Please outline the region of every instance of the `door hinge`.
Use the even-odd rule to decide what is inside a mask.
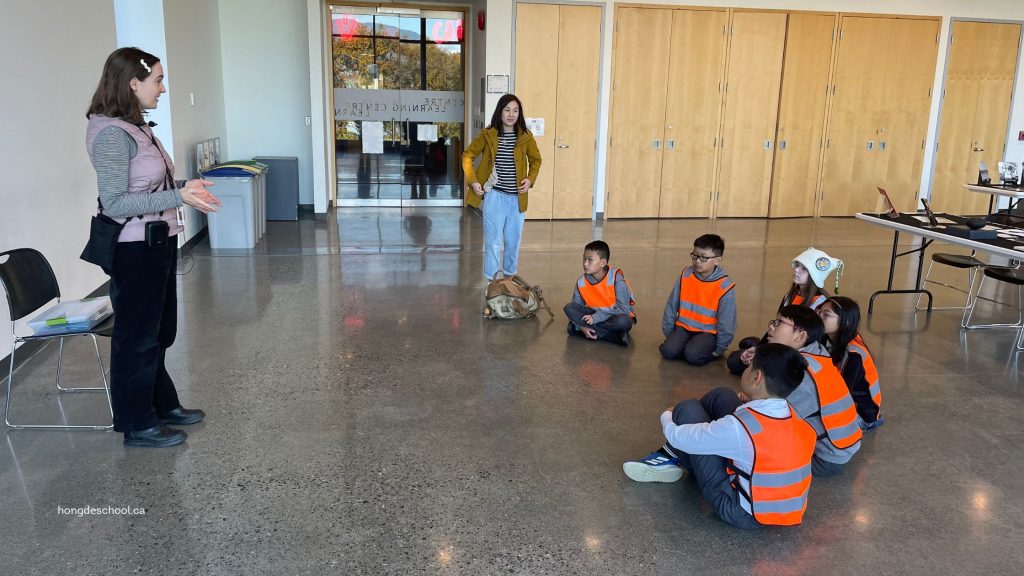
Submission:
[[[844,31],[840,31],[840,40],[842,40],[844,36]]]

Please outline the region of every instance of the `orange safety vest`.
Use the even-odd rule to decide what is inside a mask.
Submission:
[[[595,284],[590,283],[585,274],[580,276],[577,282],[577,288],[586,305],[591,308],[610,308],[614,306],[616,301],[615,280],[617,275],[621,275],[629,291],[629,306],[635,306],[635,299],[633,291],[621,270],[611,267],[603,280]],[[631,310],[630,317],[635,317],[635,312]]]
[[[812,299],[808,307],[815,311],[827,298],[824,294],[816,294]],[[793,298],[791,302],[787,303],[784,298],[783,305],[779,308],[788,304],[795,305],[801,305],[804,301],[804,297],[797,293]]]
[[[807,504],[807,497],[812,475],[812,461],[816,440],[816,434],[812,427],[797,414],[793,408],[789,406],[789,416],[785,418],[767,416],[749,408],[741,407],[733,414],[741,423],[752,441],[754,449],[753,470],[748,474],[730,465],[731,472],[746,479],[750,486],[749,494],[737,480],[732,483],[742,497],[748,501],[752,515],[760,524],[775,525],[795,525],[800,523]]]
[[[877,370],[872,358],[868,351],[867,347],[860,334],[857,334],[853,340],[848,345],[847,349],[848,353],[855,353],[861,356],[863,365],[865,372],[865,377],[868,383],[872,400],[876,407],[880,408],[882,400]]]
[[[681,274],[679,296],[678,316],[675,325],[691,331],[717,334],[717,323],[719,302],[723,296],[736,286],[727,275],[712,281],[706,281],[699,279],[691,267],[687,267]]]
[[[858,423],[855,405],[843,378],[829,356],[819,356],[803,352],[802,353],[808,364],[808,371],[813,379],[818,399],[819,413],[825,432],[825,436],[837,449],[846,449],[857,443],[863,436]]]

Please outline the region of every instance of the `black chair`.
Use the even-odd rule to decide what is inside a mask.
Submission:
[[[67,430],[78,429],[104,430],[112,428],[112,424],[104,425],[18,424],[11,422],[10,415],[12,388],[15,369],[15,354],[18,343],[59,340],[56,384],[59,392],[104,391],[111,416],[113,415],[107,375],[98,345],[97,336],[111,337],[114,321],[113,315],[90,329],[55,334],[18,336],[15,331],[16,322],[41,309],[53,300],[61,301],[59,287],[52,268],[44,256],[36,249],[20,248],[0,253],[0,281],[6,293],[10,314],[12,335],[14,339],[11,349],[6,399],[4,413],[6,425],[12,428],[59,429]],[[100,370],[103,387],[62,388],[60,381],[64,338],[86,336],[92,339]]]
[[[986,278],[991,278],[995,280],[1011,284],[1017,286],[1017,298],[1018,318],[1017,323],[969,324],[973,313],[973,308],[967,317],[964,326],[969,329],[990,328],[997,328],[1019,329],[1015,344],[1016,349],[1024,351],[1024,307],[1022,299],[1022,286],[1024,286],[1024,270],[1017,267],[993,266],[986,266],[983,270],[983,277],[978,289],[978,294],[980,294]]]
[[[968,255],[945,253],[933,253],[930,263],[922,283],[922,289],[928,284],[939,285],[966,294],[965,306],[933,307],[932,310],[963,310],[963,315],[961,321],[961,326],[966,328],[967,318],[975,303],[974,287],[978,274],[978,270],[985,266],[984,262],[975,257],[975,250]],[[965,290],[953,285],[935,281],[930,279],[932,268],[935,263],[968,271],[968,288]],[[915,305],[915,310],[920,310],[921,296],[920,294]]]

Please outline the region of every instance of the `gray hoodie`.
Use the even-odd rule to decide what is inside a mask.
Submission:
[[[839,449],[833,445],[825,434],[825,429],[821,419],[819,400],[816,387],[810,372],[805,372],[803,382],[786,398],[798,414],[808,422],[819,437],[815,449],[815,456],[827,462],[838,464],[846,464],[860,448],[860,441],[845,449]],[[799,352],[828,357],[829,353],[823,345],[815,342],[802,348]]]
[[[727,292],[719,301],[717,321],[717,340],[714,354],[719,357],[727,350],[734,337],[736,326],[736,312],[735,289]],[[667,338],[676,327],[675,323],[678,318],[680,288],[682,273],[675,283],[666,303],[662,327],[663,333]],[[718,280],[728,275],[721,266],[717,266],[706,278],[694,273],[699,280],[710,282]]]
[[[616,300],[614,306],[610,308],[595,308],[592,315],[594,324],[598,324],[607,320],[614,315],[629,314],[634,313],[634,306],[630,303],[632,296],[632,292],[625,281],[624,275],[618,268],[614,281]],[[579,291],[578,284],[578,280],[573,290],[572,303],[583,306],[587,306]],[[589,274],[585,274],[586,281],[593,285],[598,282],[594,276]],[[610,271],[610,269],[606,269],[606,273]]]

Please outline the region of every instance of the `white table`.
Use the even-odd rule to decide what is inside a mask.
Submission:
[[[1012,208],[1015,203],[1024,198],[1024,187],[1010,187],[999,185],[990,185],[964,184],[964,188],[972,192],[991,195],[989,203],[988,214],[992,213],[996,196],[1010,198]]]
[[[886,214],[856,213],[855,218],[895,231],[887,286],[885,290],[876,291],[869,300],[868,314],[872,314],[874,299],[880,294],[923,294],[928,296],[928,313],[932,308],[932,296],[929,291],[921,288],[924,256],[926,248],[935,240],[966,247],[975,250],[1016,260],[1024,259],[1024,250],[1013,249],[1016,244],[1024,248],[1024,238],[1020,239],[1019,244],[1000,238],[989,240],[973,240],[945,233],[942,227],[933,227],[923,222],[916,220],[912,214],[903,214],[897,219],[892,219]],[[915,288],[911,290],[896,290],[892,288],[894,271],[897,257],[918,253],[919,257]],[[923,241],[920,247],[901,253],[897,252],[900,232],[921,237]],[[935,214],[958,223],[965,221],[966,217],[944,214]]]

